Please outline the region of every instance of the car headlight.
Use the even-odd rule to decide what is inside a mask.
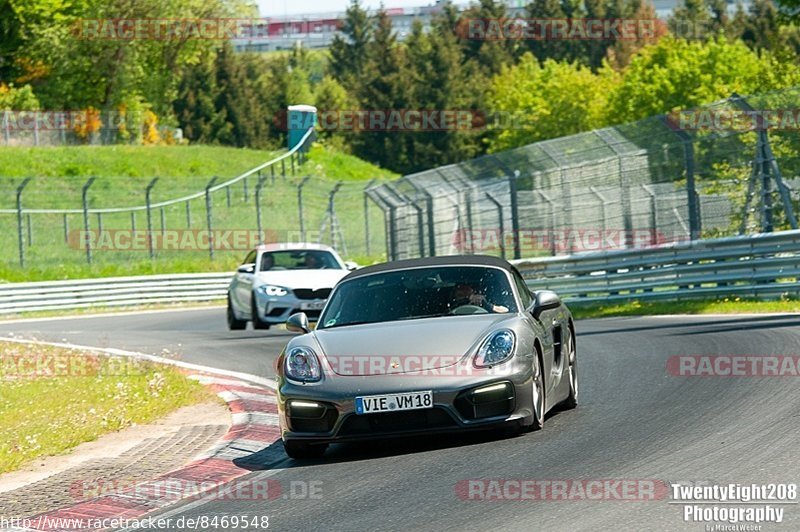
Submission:
[[[475,358],[474,364],[478,367],[490,367],[505,362],[513,356],[515,347],[516,339],[514,332],[508,329],[504,329],[495,332],[488,336],[481,346]]]
[[[294,380],[315,382],[321,380],[321,370],[319,360],[316,355],[311,349],[303,347],[295,347],[290,350],[287,355],[284,362],[286,376]]]
[[[283,287],[272,285],[264,285],[260,288],[266,295],[271,296],[284,296],[288,294],[288,290]]]

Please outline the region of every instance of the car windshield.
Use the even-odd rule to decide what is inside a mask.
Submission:
[[[342,269],[342,267],[336,259],[334,255],[328,251],[320,250],[287,250],[283,251],[266,252],[261,255],[260,271],[296,270],[301,269]]]
[[[344,282],[336,289],[320,319],[319,329],[358,324],[472,314],[500,313],[517,312],[517,306],[506,273],[497,268],[468,266],[445,266],[403,270],[369,275]]]

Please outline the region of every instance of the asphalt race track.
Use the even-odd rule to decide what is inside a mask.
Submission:
[[[675,355],[800,355],[800,317],[764,316],[618,318],[577,322],[581,404],[577,410],[550,415],[543,431],[515,437],[487,434],[332,446],[322,461],[296,462],[284,457],[280,443],[270,446],[241,465],[254,470],[249,479],[279,481],[285,495],[274,500],[194,501],[165,511],[165,517],[268,516],[272,530],[479,530],[676,529],[705,530],[705,524],[683,521],[683,504],[672,504],[669,492],[658,500],[639,502],[611,500],[524,500],[498,501],[464,500],[455,487],[468,479],[578,480],[656,480],[666,482],[736,484],[798,483],[800,479],[800,398],[797,377],[680,377],[667,372],[667,359]],[[201,310],[0,324],[0,333],[160,354],[164,348],[186,361],[273,378],[276,354],[289,336],[287,332],[259,331],[227,332],[223,308]],[[765,524],[762,530],[800,529],[800,504],[785,504],[782,525]],[[290,487],[315,486],[317,498],[305,497],[306,487],[291,493]]]

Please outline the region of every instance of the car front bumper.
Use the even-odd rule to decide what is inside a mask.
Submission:
[[[304,384],[282,379],[279,386],[278,402],[282,439],[325,443],[430,433],[453,432],[472,429],[480,429],[511,422],[522,421],[529,424],[533,418],[533,404],[532,397],[533,377],[530,365],[520,361],[501,372],[488,371],[464,376],[402,374],[365,376],[335,376],[314,384]],[[358,415],[355,411],[355,397],[421,391],[433,391],[433,408]],[[498,389],[474,394],[473,390],[491,387]],[[295,408],[292,401],[300,401],[303,407]],[[320,408],[309,407],[306,403],[320,405]]]
[[[260,290],[256,290],[256,305],[259,318],[266,323],[275,324],[285,323],[289,316],[298,312],[305,312],[310,321],[316,321],[321,313],[321,310],[327,300],[325,299],[302,299],[295,296],[291,291],[284,296],[269,296]]]

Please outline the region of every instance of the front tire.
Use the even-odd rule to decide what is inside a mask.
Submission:
[[[537,349],[535,360],[533,381],[532,385],[533,421],[529,424],[523,424],[520,426],[521,432],[533,432],[544,428],[545,408],[546,405],[544,373],[541,355]]]
[[[257,308],[256,301],[256,297],[254,293],[251,298],[251,319],[254,329],[259,330],[265,330],[270,328],[270,324],[260,319]]]
[[[291,458],[297,460],[321,458],[324,454],[329,444],[310,444],[306,442],[289,440],[283,442],[286,454]]]
[[[247,320],[241,320],[237,318],[233,310],[232,303],[229,295],[227,301],[227,322],[229,330],[244,330],[247,324]]]

